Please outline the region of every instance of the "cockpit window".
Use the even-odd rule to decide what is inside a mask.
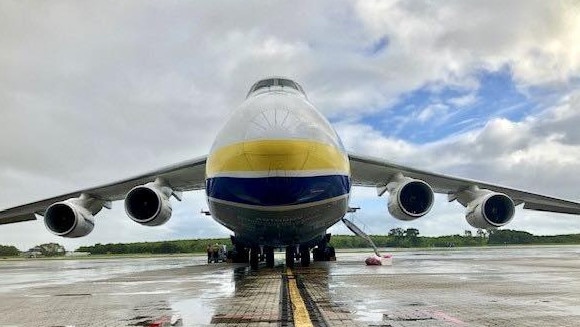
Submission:
[[[279,79],[277,84],[283,87],[290,87],[296,90],[298,90],[295,83],[293,81],[285,79]]]
[[[265,88],[269,88],[273,86],[279,86],[283,88],[287,87],[298,91],[304,93],[300,85],[291,80],[287,79],[277,78],[270,78],[272,79],[267,79],[259,81],[252,86],[248,95],[260,89]]]
[[[268,79],[266,80],[262,80],[256,83],[252,89],[252,91],[255,91],[261,88],[263,88],[270,87],[275,85],[275,79]]]

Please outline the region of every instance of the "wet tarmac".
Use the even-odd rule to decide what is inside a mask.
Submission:
[[[294,326],[297,303],[293,302],[288,295],[288,280],[296,283],[313,326],[580,326],[580,246],[544,246],[422,250],[392,250],[393,266],[364,266],[364,260],[371,252],[338,252],[336,262],[314,263],[308,268],[295,268],[290,274],[283,266],[282,253],[276,255],[278,266],[273,269],[262,268],[254,272],[239,264],[206,264],[203,256],[175,256],[147,258],[0,261],[0,326],[147,326],[163,317],[181,317],[182,326]]]

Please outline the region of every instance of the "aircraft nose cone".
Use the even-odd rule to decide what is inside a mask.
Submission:
[[[289,108],[279,107],[273,108],[266,108],[254,113],[254,116],[250,118],[250,124],[248,124],[245,137],[246,140],[263,139],[280,139],[297,138],[302,137],[307,138],[309,133],[308,131],[309,127],[308,122],[305,121]]]

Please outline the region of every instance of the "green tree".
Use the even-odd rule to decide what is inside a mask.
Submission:
[[[405,235],[405,231],[401,228],[393,228],[395,229],[391,229],[388,233],[389,236],[399,237],[403,237]]]
[[[403,243],[405,247],[416,247],[420,245],[420,240],[418,236],[419,234],[419,230],[414,228],[409,228],[405,230],[404,235],[405,239]]]
[[[16,247],[12,246],[8,246],[0,245],[0,256],[6,257],[13,256],[17,256],[21,253],[20,252]]]
[[[153,253],[167,254],[178,253],[179,251],[179,247],[176,243],[172,242],[162,242],[155,247]]]
[[[419,234],[419,230],[414,228],[409,228],[404,231],[404,236],[408,238],[417,238]]]
[[[488,244],[530,244],[534,242],[534,236],[528,232],[505,229],[506,230],[490,230],[490,232],[488,240]]]

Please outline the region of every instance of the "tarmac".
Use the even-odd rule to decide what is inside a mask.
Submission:
[[[278,326],[512,326],[580,326],[580,246],[531,246],[527,247],[453,248],[449,249],[391,249],[384,251],[393,254],[393,264],[389,266],[366,266],[363,260],[373,252],[369,250],[337,252],[337,262],[317,262],[306,268],[285,269],[282,252],[276,254],[277,266],[272,269],[262,267],[256,272],[241,264],[207,264],[205,256],[169,256],[165,257],[56,260],[0,260],[0,326]]]

